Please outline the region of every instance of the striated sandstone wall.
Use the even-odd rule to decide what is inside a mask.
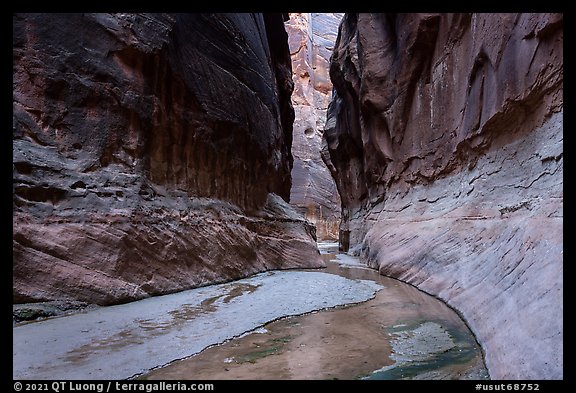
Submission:
[[[16,14],[13,18],[13,291],[15,303],[66,299],[111,304],[237,278],[270,268],[315,267],[323,265],[316,248],[314,229],[284,201],[289,199],[293,110],[289,99],[293,88],[290,57],[282,14]]]
[[[329,109],[324,139],[327,147],[324,158],[341,192],[343,213],[340,234],[341,246],[361,255],[369,265],[390,276],[397,277],[445,300],[465,317],[483,348],[492,379],[562,379],[563,375],[563,18],[562,14],[347,14],[342,21],[330,69],[335,94]]]
[[[286,24],[293,67],[294,91],[292,97],[295,115],[292,151],[294,158],[294,166],[292,170],[292,186],[290,201],[307,219],[316,224],[318,239],[337,239],[340,213],[340,199],[333,180],[327,167],[322,161],[320,154],[326,111],[331,98],[332,86],[329,77],[329,61],[336,38],[339,22],[344,14],[330,13],[290,13],[290,19]]]

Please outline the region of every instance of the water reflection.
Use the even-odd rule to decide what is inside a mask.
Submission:
[[[397,280],[382,276],[377,272],[362,265],[357,259],[337,252],[337,244],[320,244],[321,253],[328,267],[320,270],[352,279],[376,281],[384,287],[373,299],[365,303],[316,312],[307,315],[286,318],[267,324],[264,328],[217,346],[209,348],[196,355],[154,371],[144,377],[148,379],[407,379],[487,379],[488,375],[478,346],[468,328],[456,313],[439,300]]]

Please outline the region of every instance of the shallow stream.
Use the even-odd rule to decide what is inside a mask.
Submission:
[[[483,361],[480,348],[466,325],[455,312],[439,300],[403,282],[382,276],[377,272],[362,265],[356,258],[337,252],[337,243],[319,244],[322,255],[328,266],[320,271],[355,280],[370,280],[382,286],[373,299],[356,305],[338,306],[332,309],[311,312],[305,315],[288,317],[266,324],[250,333],[209,348],[192,357],[174,362],[142,376],[145,379],[489,379]]]

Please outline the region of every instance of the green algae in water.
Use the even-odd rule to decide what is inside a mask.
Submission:
[[[362,379],[381,380],[411,379],[420,375],[430,372],[438,371],[456,364],[464,364],[473,360],[475,356],[480,356],[479,350],[469,334],[456,327],[449,327],[444,325],[440,322],[433,322],[440,328],[447,333],[454,345],[449,349],[439,352],[431,352],[426,359],[417,359],[411,360],[403,359],[404,355],[394,364],[383,368],[360,378]],[[387,329],[391,334],[396,334],[404,332],[408,333],[413,332],[424,324],[420,323],[415,325],[400,324]],[[399,341],[404,338],[398,338]]]
[[[475,351],[470,348],[460,348],[456,347],[440,354],[435,354],[425,361],[420,361],[403,363],[398,366],[392,364],[390,369],[375,372],[361,379],[376,380],[386,380],[409,379],[424,373],[432,371],[437,371],[445,367],[453,366],[455,364],[463,364],[473,359],[475,355]]]
[[[295,336],[288,335],[288,336],[277,338],[272,339],[267,341],[263,346],[272,345],[271,347],[266,348],[250,352],[246,354],[234,357],[234,361],[239,364],[248,362],[249,363],[255,363],[259,359],[279,353],[283,349],[284,345],[292,340]]]
[[[244,355],[238,356],[234,358],[234,361],[239,364],[246,363],[256,363],[257,360],[269,356],[273,355],[277,353],[281,350],[282,346],[276,346],[269,348],[251,352]]]
[[[290,335],[287,336],[279,338],[275,338],[271,340],[272,342],[277,343],[285,344],[291,341],[294,337]]]

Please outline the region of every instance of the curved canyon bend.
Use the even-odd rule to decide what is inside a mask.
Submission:
[[[16,13],[12,15],[13,65],[13,379],[426,379],[563,380],[563,13]]]
[[[317,271],[272,271],[242,280],[84,312],[21,325],[15,328],[14,379],[127,379],[312,379],[488,379],[479,346],[463,321],[442,302],[407,284],[380,275],[346,254],[336,254],[337,244],[320,244],[328,267]],[[195,354],[186,360],[174,361]]]
[[[383,286],[372,299],[358,305],[337,307],[300,316],[280,319],[252,332],[218,346],[212,347],[191,358],[175,362],[143,376],[144,379],[488,379],[488,373],[484,366],[481,351],[470,331],[460,318],[442,302],[402,282],[379,275],[376,271],[365,267],[355,258],[337,252],[338,244],[319,244],[328,266],[324,271],[355,280],[372,280]]]

